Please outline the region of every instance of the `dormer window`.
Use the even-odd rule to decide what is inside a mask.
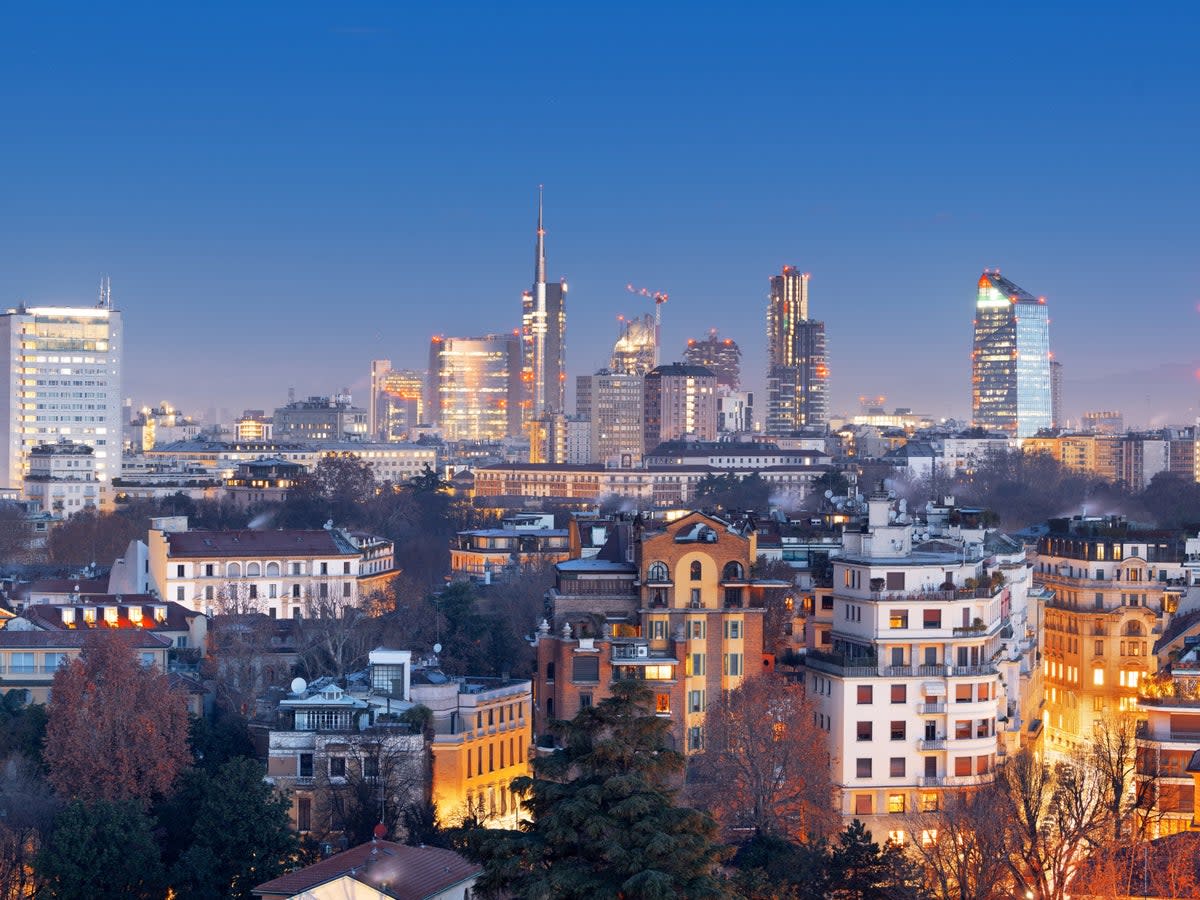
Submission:
[[[103,610],[105,624],[111,627],[116,627],[118,620],[118,608],[114,606],[110,607],[104,607]]]
[[[128,610],[128,616],[131,622],[135,624],[141,624],[143,616],[143,609],[139,606],[131,606]]]

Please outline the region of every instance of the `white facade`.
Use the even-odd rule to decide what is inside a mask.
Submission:
[[[20,487],[28,470],[28,456],[33,447],[66,439],[93,447],[101,506],[110,506],[113,495],[110,480],[121,472],[123,417],[121,390],[122,314],[106,305],[91,307],[18,307],[0,315],[0,368],[8,382],[0,392],[0,418],[4,432],[0,447],[0,475],[10,487]]]
[[[85,510],[99,508],[100,486],[95,474],[95,461],[92,448],[82,443],[61,442],[54,444],[40,445],[31,449],[28,455],[29,468],[23,487],[24,498],[36,502],[42,511],[64,518]]]
[[[808,692],[817,705],[818,725],[827,731],[833,759],[832,780],[840,790],[842,814],[864,820],[877,836],[903,840],[904,812],[938,807],[943,791],[991,780],[997,761],[1014,743],[1005,733],[1019,730],[1035,644],[1025,629],[1029,580],[1022,546],[992,532],[917,527],[902,513],[895,513],[886,497],[871,497],[868,529],[844,534],[844,556],[835,560],[830,650],[808,652]]]

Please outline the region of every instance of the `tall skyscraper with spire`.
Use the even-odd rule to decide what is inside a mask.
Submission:
[[[559,430],[544,428],[547,417],[561,416],[565,410],[565,332],[566,320],[565,299],[568,289],[565,279],[552,283],[547,283],[545,241],[542,195],[540,186],[535,249],[535,279],[531,290],[522,294],[521,354],[522,420],[530,437],[532,462],[555,462],[555,447],[545,448],[545,435]]]
[[[996,271],[985,270],[978,281],[973,336],[972,372],[972,408],[974,425],[989,429],[1003,430],[1016,437],[1031,437],[1041,429],[1050,428],[1053,420],[1052,386],[1048,312],[1045,297],[1035,297]]]
[[[768,388],[766,430],[769,435],[785,435],[800,429],[827,427],[829,417],[828,394],[828,371],[824,323],[809,318],[808,286],[810,275],[784,265],[781,274],[771,276],[767,320],[768,356]]]

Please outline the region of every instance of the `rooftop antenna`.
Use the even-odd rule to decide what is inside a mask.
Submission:
[[[109,276],[101,276],[98,304],[98,308],[111,309],[111,281]]]

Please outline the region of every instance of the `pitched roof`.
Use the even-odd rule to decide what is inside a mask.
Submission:
[[[84,631],[15,631],[9,628],[2,628],[0,632],[0,649],[45,649],[82,647],[91,632]],[[150,650],[164,649],[171,646],[171,641],[167,637],[141,630],[134,630],[122,633],[134,636],[130,638],[132,647]]]
[[[169,558],[232,556],[237,557],[358,556],[359,551],[342,538],[335,530],[317,529],[311,530],[281,529],[269,530],[194,531],[168,533],[165,535],[170,551]]]
[[[453,851],[430,847],[414,847],[387,841],[372,841],[353,848],[255,887],[253,893],[259,896],[268,895],[292,897],[347,875],[378,890],[382,895],[399,900],[422,900],[479,874],[482,869]]]
[[[33,604],[26,607],[22,615],[40,628],[48,630],[73,630],[63,623],[62,610],[66,609],[77,610],[74,627],[85,629],[125,628],[138,627],[153,631],[168,631],[189,630],[189,620],[203,614],[190,610],[175,601],[164,602],[150,595],[140,594],[119,595],[97,594],[81,597],[78,603]],[[98,616],[95,624],[90,626],[85,623],[79,610],[86,606],[117,606],[118,616],[115,626],[107,624],[103,618]],[[132,621],[129,614],[131,608],[141,608],[142,618],[140,623]],[[166,618],[161,622],[155,619],[153,609],[166,606]]]

